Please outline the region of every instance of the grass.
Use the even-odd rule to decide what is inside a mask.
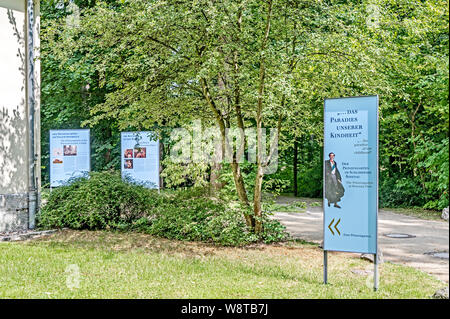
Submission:
[[[279,204],[275,203],[267,205],[267,209],[270,211],[275,212],[291,212],[302,213],[306,211],[306,207],[307,207],[305,202],[291,202],[293,203],[283,204]]]
[[[317,245],[301,241],[290,242],[277,245],[255,245],[244,248],[223,248],[200,243],[184,242],[155,238],[146,234],[78,231],[61,231],[51,236],[24,242],[0,243],[0,298],[7,298],[428,298],[443,284],[435,278],[412,268],[386,263],[380,265],[380,290],[374,293],[369,276],[357,274],[351,270],[371,270],[373,265],[354,254],[329,253],[329,285],[322,285],[322,252]]]
[[[292,193],[286,193],[282,195],[289,204],[275,204],[276,211],[291,212],[304,212],[304,208],[309,207],[322,207],[322,198],[314,198],[294,197]],[[409,216],[427,220],[433,220],[444,221],[441,217],[442,212],[440,211],[424,209],[420,207],[394,208],[390,207],[380,207],[379,210],[389,211],[395,213]],[[295,207],[296,203],[302,203],[300,208]]]
[[[429,210],[418,207],[412,207],[410,208],[379,208],[382,210],[389,211],[400,214],[428,220],[435,220],[444,221],[441,217],[442,212],[441,211]]]

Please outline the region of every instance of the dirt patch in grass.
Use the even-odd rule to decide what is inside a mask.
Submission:
[[[259,244],[253,244],[243,247],[224,247],[200,242],[180,241],[154,237],[146,234],[129,232],[130,233],[123,233],[103,231],[87,231],[61,230],[50,236],[24,242],[29,245],[45,244],[50,246],[73,247],[84,249],[99,249],[117,251],[139,251],[145,253],[164,253],[169,255],[179,253],[195,256],[209,256],[213,255],[226,256],[231,256],[245,252],[259,252],[263,251],[282,254],[296,255],[308,245],[312,249],[319,250],[318,245],[301,241],[290,241],[273,245]]]
[[[272,245],[260,244],[254,244],[243,247],[223,247],[205,243],[171,240],[140,233],[122,233],[103,231],[85,231],[61,230],[50,236],[27,241],[26,245],[48,245],[54,247],[67,247],[83,249],[99,249],[103,251],[118,252],[136,252],[148,254],[162,254],[168,256],[172,256],[188,258],[195,258],[213,257],[239,261],[248,264],[258,263],[265,264],[279,264],[309,267],[322,267],[323,251],[316,244],[300,241],[289,241]],[[339,259],[348,258],[361,262],[358,254],[329,252],[329,257]]]
[[[163,253],[168,255],[177,254],[181,254],[191,256],[206,256],[214,254],[214,251],[221,248],[206,244],[195,242],[186,242],[154,237],[150,235],[139,233],[123,233],[103,231],[86,231],[62,230],[51,236],[27,242],[28,245],[46,244],[50,246],[69,247],[73,247],[83,249],[97,249],[108,250],[116,252],[123,252],[138,251],[142,253]]]

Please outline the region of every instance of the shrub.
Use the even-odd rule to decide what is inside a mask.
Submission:
[[[392,176],[388,176],[384,172],[380,172],[379,199],[380,203],[380,207],[403,207],[424,206],[424,199],[419,177],[405,176],[398,174]]]
[[[449,200],[449,154],[448,152],[449,142],[448,138],[443,139],[440,143],[418,136],[415,141],[417,146],[412,156],[411,162],[418,163],[413,171],[407,169],[402,172],[393,172],[386,169],[380,171],[380,205],[383,207],[411,207],[416,206],[428,209],[441,210],[448,206]]]
[[[113,172],[90,173],[89,178],[81,178],[73,180],[70,184],[54,189],[49,195],[47,204],[42,208],[38,218],[38,226],[44,228],[59,228],[66,227],[74,229],[105,229],[125,231],[138,231],[157,236],[171,239],[210,242],[222,245],[233,246],[239,246],[260,240],[269,243],[286,239],[287,235],[282,225],[277,221],[264,217],[265,228],[263,233],[258,237],[247,228],[242,211],[239,206],[234,203],[208,197],[206,188],[193,188],[158,192],[122,179],[119,173]]]
[[[117,172],[92,172],[88,177],[76,178],[66,185],[52,190],[45,205],[38,216],[38,225],[47,228],[59,228],[66,227],[74,229],[104,229],[115,228],[121,224],[126,224],[148,214],[152,207],[156,206],[160,200],[156,190],[151,190],[139,185],[132,184],[129,180],[124,181]]]
[[[413,156],[414,160],[418,161],[416,173],[397,173],[388,175],[386,171],[380,171],[380,205],[383,207],[409,207],[418,206],[427,209],[441,210],[449,205],[449,195],[448,191],[449,185],[449,156],[448,149],[449,143],[448,138],[438,143],[428,140],[417,140],[417,149]]]

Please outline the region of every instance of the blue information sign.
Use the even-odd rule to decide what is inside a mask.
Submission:
[[[160,188],[159,173],[160,160],[159,155],[159,140],[153,140],[153,132],[121,132],[121,164],[122,178],[126,177],[138,183],[150,188]]]
[[[378,179],[378,96],[363,96],[346,98],[326,99],[324,105],[324,161],[323,165],[324,187],[324,250],[366,253],[376,254],[377,250]]]
[[[69,181],[69,179],[83,176],[90,171],[90,129],[75,129],[73,130],[50,130],[50,186],[55,187],[63,185]]]

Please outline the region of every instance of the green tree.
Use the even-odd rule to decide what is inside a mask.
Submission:
[[[312,117],[317,117],[322,111],[309,103],[312,99],[320,100],[326,93],[339,95],[345,92],[357,92],[376,91],[376,86],[367,84],[373,82],[374,54],[368,54],[371,43],[358,29],[357,23],[364,13],[359,5],[310,1],[224,1],[220,3],[212,1],[180,1],[174,2],[129,0],[118,8],[103,2],[84,10],[79,25],[75,27],[58,26],[49,37],[53,50],[63,64],[67,64],[74,73],[83,66],[94,69],[99,76],[99,87],[108,89],[104,101],[91,108],[92,119],[85,122],[94,125],[103,120],[112,119],[118,122],[119,129],[132,125],[136,127],[171,126],[195,117],[215,123],[220,129],[222,140],[222,150],[229,150],[232,154],[231,168],[238,197],[244,207],[247,224],[257,232],[261,231],[261,195],[263,178],[275,149],[263,149],[261,128],[276,127],[278,137],[284,126],[294,125],[300,132]],[[226,129],[234,126],[242,129],[257,127],[257,156],[253,194],[253,199],[249,197],[241,170],[239,159],[243,149],[233,150],[226,138]],[[319,87],[323,83],[320,71],[326,71],[331,74],[324,83],[332,83],[326,91]]]
[[[400,198],[405,202],[404,179],[420,187],[425,195],[413,204],[439,203],[439,207],[448,202],[448,185],[437,177],[436,168],[445,173],[444,156],[428,156],[430,144],[442,150],[448,147],[448,90],[448,8],[446,1],[333,1],[293,0],[157,1],[129,0],[125,1],[80,1],[80,21],[67,24],[65,16],[53,16],[43,23],[43,66],[55,74],[42,80],[48,89],[42,91],[47,97],[46,117],[54,119],[58,109],[66,112],[67,116],[55,122],[63,124],[72,121],[89,125],[113,136],[123,129],[151,129],[164,134],[164,128],[183,126],[195,119],[201,119],[204,125],[216,125],[221,133],[223,151],[231,149],[225,133],[227,128],[277,128],[282,162],[293,166],[290,152],[296,140],[308,162],[300,168],[300,173],[313,175],[314,190],[301,190],[316,196],[320,188],[322,131],[323,99],[329,97],[377,94],[381,96],[380,147],[380,163],[383,189],[392,189],[392,183],[396,183]],[[272,150],[262,148],[262,134],[257,134],[257,164],[249,167],[238,162],[243,149],[233,150],[230,165],[237,197],[245,209],[246,223],[257,232],[261,231],[261,196],[264,178]],[[182,175],[191,170],[195,176],[203,176],[208,166],[190,166],[185,171],[173,167],[168,170]],[[269,186],[277,184],[276,179],[287,179],[284,172],[266,178]],[[183,183],[183,178],[175,178],[170,182],[177,186]],[[211,177],[220,170],[221,165],[213,165]],[[80,90],[90,84],[87,93]]]

